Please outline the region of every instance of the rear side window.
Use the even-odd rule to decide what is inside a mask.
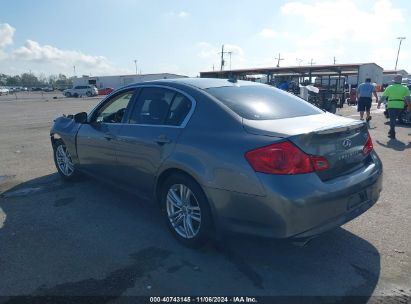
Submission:
[[[254,120],[268,120],[289,118],[293,117],[313,115],[323,113],[322,111],[304,100],[298,97],[275,88],[268,86],[250,86],[234,87],[226,87],[210,88],[206,91],[214,96],[233,111],[245,119]]]
[[[168,89],[156,87],[150,87],[146,88],[143,88],[136,105],[131,114],[129,123],[134,124],[157,125],[170,125],[177,126],[181,125],[192,107],[191,101],[181,94],[177,92]]]

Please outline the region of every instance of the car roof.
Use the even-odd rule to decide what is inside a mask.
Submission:
[[[249,81],[237,80],[226,79],[210,78],[178,78],[176,79],[163,79],[138,83],[133,84],[128,86],[135,86],[143,84],[180,84],[187,85],[201,89],[205,89],[223,87],[236,87],[249,86],[264,85],[262,84]]]

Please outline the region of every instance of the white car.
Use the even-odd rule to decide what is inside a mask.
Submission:
[[[8,89],[4,87],[0,87],[0,95],[8,95],[9,93],[9,89]]]
[[[73,88],[64,90],[63,93],[66,97],[73,97],[88,96],[86,97],[96,96],[98,95],[98,91],[96,87],[89,85],[86,85],[82,86],[76,86]]]

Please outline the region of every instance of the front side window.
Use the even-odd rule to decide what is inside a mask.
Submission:
[[[114,123],[121,123],[123,119],[126,110],[134,93],[134,88],[133,90],[127,91],[113,97],[104,104],[98,111],[95,117],[95,122]]]
[[[143,89],[138,99],[136,106],[131,114],[129,122],[133,124],[164,125],[170,125],[177,126],[181,125],[193,105],[188,98],[177,92],[168,89],[155,87],[149,87]]]

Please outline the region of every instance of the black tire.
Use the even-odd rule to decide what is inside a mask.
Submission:
[[[93,96],[92,95],[92,93],[88,91],[87,93],[86,91],[86,96],[89,97]]]
[[[61,139],[59,139],[54,142],[53,147],[53,157],[56,168],[59,174],[63,179],[68,181],[72,181],[77,179],[79,174],[74,165],[72,162],[70,154],[68,152],[66,147],[64,143]],[[59,165],[58,156],[60,151],[62,151],[58,149],[63,149],[67,154],[70,161],[72,165],[72,170],[65,171],[64,168],[61,163]]]
[[[176,174],[167,178],[163,183],[161,187],[160,200],[163,215],[170,230],[173,235],[179,242],[188,247],[197,248],[207,243],[211,236],[212,228],[212,220],[210,208],[208,201],[200,185],[189,176],[182,174]],[[176,187],[180,187],[178,186],[183,185],[191,191],[193,195],[188,200],[190,206],[199,206],[200,222],[197,226],[197,221],[189,220],[193,224],[186,227],[192,227],[192,231],[196,230],[196,233],[189,237],[184,237],[178,232],[178,228],[184,228],[182,227],[175,228],[174,225],[178,226],[177,220],[173,225],[170,215],[170,205],[175,206],[167,202],[167,199],[169,191],[174,191]],[[184,223],[185,231],[190,230],[185,227],[185,218],[179,221]],[[181,214],[185,213],[180,208]]]

